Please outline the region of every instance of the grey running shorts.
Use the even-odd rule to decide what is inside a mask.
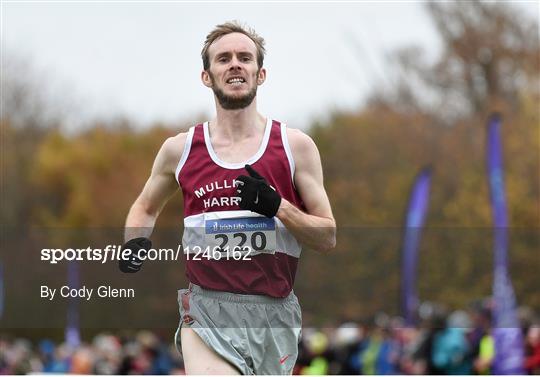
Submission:
[[[291,374],[298,355],[298,344],[301,333],[301,312],[297,297],[291,292],[288,297],[282,299],[259,295],[247,295],[207,290],[190,283],[190,288],[178,290],[178,299],[180,310],[180,323],[175,335],[175,342],[180,353],[181,352],[180,333],[181,326],[188,326],[194,330],[208,346],[245,375],[262,374],[282,375]]]

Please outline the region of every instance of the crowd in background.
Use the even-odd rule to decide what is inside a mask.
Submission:
[[[426,303],[420,306],[418,327],[406,326],[401,318],[392,318],[384,314],[380,314],[366,324],[346,323],[337,328],[317,330],[305,329],[295,373],[307,375],[332,374],[375,374],[379,375],[396,374],[465,375],[473,374],[477,375],[492,374],[492,365],[495,355],[495,349],[491,326],[491,300],[484,300],[473,303],[468,309],[449,312],[441,305]],[[530,374],[540,374],[540,319],[528,308],[523,307],[518,310],[523,336],[525,357],[524,362],[524,372]]]
[[[381,314],[366,322],[346,322],[339,326],[320,329],[304,328],[298,360],[293,374],[309,375],[332,374],[490,374],[495,351],[493,338],[490,330],[491,314],[488,300],[473,304],[470,308],[449,313],[439,305],[426,303],[421,306],[419,312],[419,325],[415,327],[405,326],[402,319]],[[183,361],[173,344],[150,331],[141,331],[130,335],[115,335],[108,333],[100,333],[90,342],[74,348],[65,343],[58,344],[46,339],[34,344],[27,340],[0,336],[0,374],[24,374],[32,372],[90,374],[184,374]],[[524,368],[528,374],[540,374],[540,321],[529,308],[521,308],[518,312],[523,330],[525,355]]]

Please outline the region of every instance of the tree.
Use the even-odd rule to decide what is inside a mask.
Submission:
[[[427,62],[420,47],[409,46],[394,53],[398,63],[397,70],[401,75],[396,78],[398,84],[392,93],[374,95],[373,102],[391,102],[394,107],[414,110],[419,109],[443,123],[450,124],[461,118],[477,114],[483,117],[490,111],[495,109],[514,112],[522,110],[524,93],[529,93],[538,98],[539,94],[540,52],[540,44],[538,32],[538,22],[511,5],[504,2],[454,1],[450,2],[426,2],[426,9],[434,23],[441,39],[443,51],[434,63]]]

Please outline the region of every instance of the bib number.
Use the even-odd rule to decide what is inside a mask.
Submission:
[[[263,253],[274,254],[276,247],[276,241],[275,220],[264,217],[245,217],[242,218],[209,219],[205,220],[205,240],[210,249],[219,251],[223,255],[239,255],[255,255]]]

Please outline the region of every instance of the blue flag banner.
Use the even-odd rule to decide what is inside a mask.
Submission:
[[[67,344],[73,347],[76,347],[80,345],[79,317],[79,298],[75,297],[71,297],[68,304],[67,321],[67,325],[65,331],[65,340]],[[80,276],[79,267],[78,261],[70,261],[68,265],[68,286],[71,288],[79,288],[79,274]]]
[[[402,306],[402,311],[407,325],[411,326],[415,324],[415,315],[418,305],[418,299],[416,289],[416,281],[419,243],[422,229],[426,216],[429,200],[429,195],[432,171],[430,167],[424,167],[417,176],[410,196],[408,208],[406,216],[405,227],[402,249],[401,294]]]
[[[516,300],[508,270],[508,220],[503,176],[502,147],[500,131],[502,123],[501,117],[497,114],[493,114],[488,121],[487,150],[487,164],[494,230],[494,271],[493,294],[494,303],[493,314],[493,334],[495,346],[495,353],[492,374],[524,374],[524,359],[523,338],[516,312]]]
[[[0,319],[2,318],[4,309],[4,287],[3,272],[3,268],[1,262],[0,264]]]

